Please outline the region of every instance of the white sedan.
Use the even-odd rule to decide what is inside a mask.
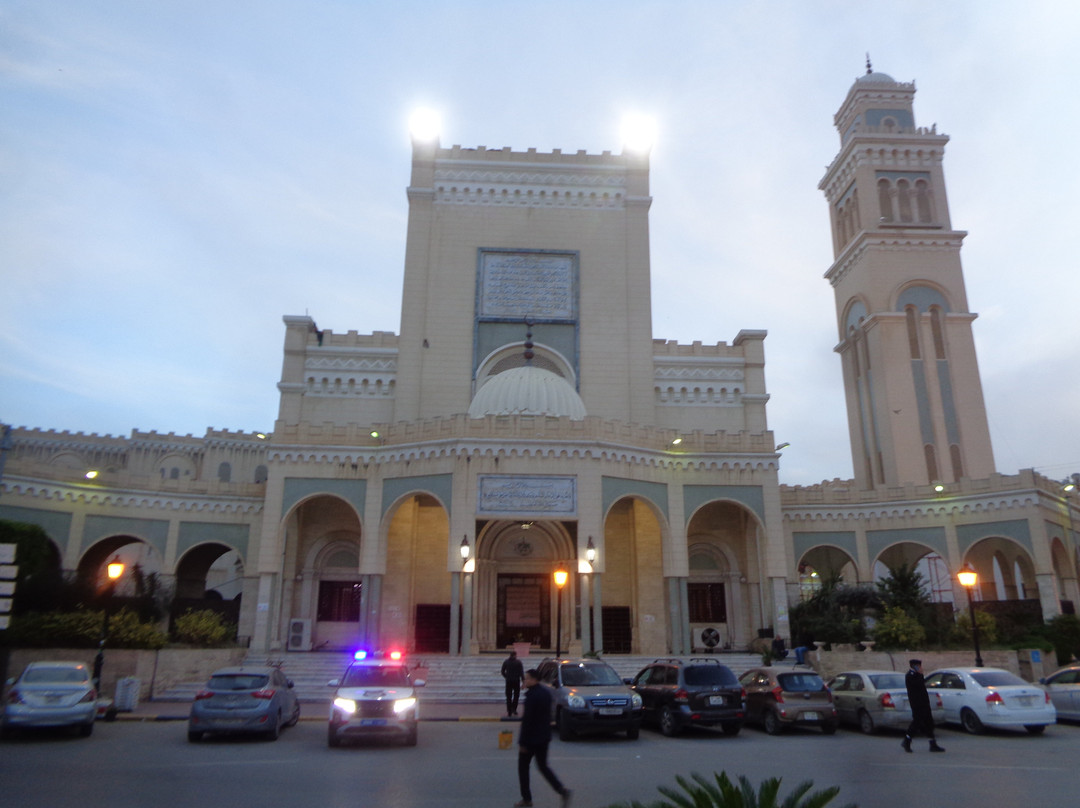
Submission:
[[[1023,728],[1032,734],[1042,733],[1046,725],[1056,723],[1056,712],[1048,693],[1036,685],[1029,684],[1011,672],[1002,669],[984,668],[957,668],[936,670],[927,676],[926,684],[929,691],[940,695],[945,709],[945,722],[958,723],[968,732],[978,734],[986,727]]]
[[[1060,719],[1080,720],[1080,665],[1072,665],[1055,672],[1039,681],[1049,694]]]

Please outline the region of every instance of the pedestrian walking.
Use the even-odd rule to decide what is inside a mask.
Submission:
[[[505,681],[505,692],[507,715],[516,717],[524,672],[522,663],[517,657],[516,651],[511,651],[509,657],[502,663],[501,674]]]
[[[521,800],[515,803],[515,808],[529,808],[533,805],[530,784],[530,766],[532,759],[536,759],[538,771],[560,796],[562,808],[569,806],[571,793],[547,765],[547,757],[551,736],[551,714],[553,697],[550,690],[540,683],[538,670],[530,669],[524,673],[525,694],[519,738],[518,770]]]
[[[910,659],[909,664],[910,668],[905,677],[908,701],[912,714],[912,719],[902,744],[904,751],[910,753],[913,734],[925,734],[929,739],[929,751],[934,752],[945,752],[945,749],[938,745],[935,738],[934,722],[924,676],[922,670],[922,662],[918,659]]]

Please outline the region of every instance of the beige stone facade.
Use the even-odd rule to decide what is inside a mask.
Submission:
[[[841,569],[847,581],[872,582],[881,564],[935,557],[950,575],[967,560],[984,576],[983,596],[1038,599],[1047,617],[1080,600],[1077,584],[1077,505],[1057,484],[1030,472],[1007,478],[994,470],[959,256],[963,233],[952,229],[944,190],[943,135],[914,127],[913,86],[873,73],[856,82],[836,117],[842,148],[821,183],[832,210],[836,257],[826,276],[835,290],[856,480],[793,488],[778,485],[779,456],[766,417],[764,330],[743,330],[727,344],[682,344],[654,338],[650,319],[649,156],[450,148],[414,142],[400,333],[334,333],[307,316],[286,316],[279,416],[272,434],[212,432],[201,438],[137,433],[126,439],[15,428],[8,437],[0,498],[0,518],[37,523],[52,537],[62,567],[92,574],[114,553],[135,549],[185,596],[197,599],[234,573],[241,633],[256,649],[345,647],[361,643],[473,655],[523,640],[545,649],[653,654],[686,653],[711,643],[741,649],[764,632],[788,636],[787,612],[814,570]],[[552,581],[559,567],[570,573],[561,593]]]

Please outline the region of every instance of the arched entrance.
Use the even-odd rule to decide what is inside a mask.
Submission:
[[[800,600],[805,600],[813,596],[820,587],[823,579],[836,576],[842,582],[853,585],[858,583],[857,568],[855,562],[847,552],[834,546],[820,545],[806,551],[799,560],[797,567],[800,595]]]
[[[502,649],[515,642],[528,642],[540,649],[555,649],[558,599],[553,580],[553,572],[561,565],[571,573],[562,594],[562,648],[567,649],[571,637],[576,636],[573,605],[576,601],[576,570],[574,525],[556,521],[499,521],[486,523],[478,533],[473,625],[480,650]]]
[[[243,564],[238,553],[226,545],[218,543],[204,543],[191,548],[177,562],[175,579],[176,583],[175,594],[171,608],[171,616],[173,620],[190,610],[210,610],[216,612],[226,622],[239,626],[243,575]],[[222,592],[233,594],[227,599]],[[214,584],[222,588],[215,590]]]

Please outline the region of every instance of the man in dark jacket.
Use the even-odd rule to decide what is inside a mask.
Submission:
[[[551,691],[539,681],[539,675],[537,669],[530,669],[524,673],[525,694],[519,738],[518,774],[522,799],[515,804],[515,808],[528,808],[533,805],[529,770],[532,759],[536,758],[538,770],[545,779],[560,796],[563,808],[569,805],[571,792],[565,788],[547,764],[547,755],[551,737],[551,713],[553,697]]]
[[[502,663],[501,674],[505,681],[505,692],[507,711],[507,716],[517,715],[517,711],[523,674],[523,663],[518,659],[515,651],[511,651],[509,657]]]
[[[909,662],[910,668],[905,677],[908,701],[912,714],[912,719],[902,744],[903,749],[907,752],[911,753],[912,736],[917,733],[925,734],[929,739],[929,748],[931,752],[944,752],[945,750],[937,744],[934,733],[934,723],[928,694],[923,673],[921,660],[911,658]]]

